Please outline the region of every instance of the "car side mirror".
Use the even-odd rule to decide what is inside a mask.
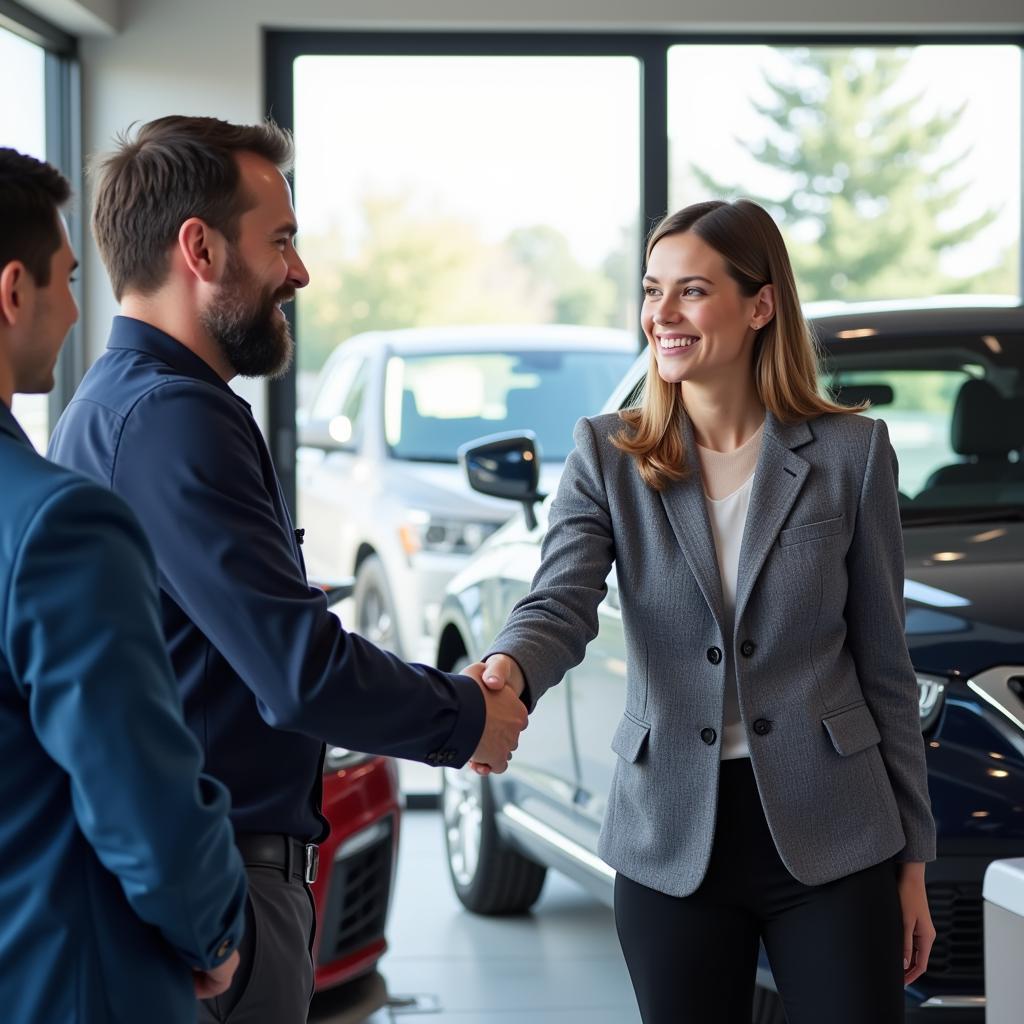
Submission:
[[[538,525],[534,506],[546,496],[539,492],[540,470],[540,456],[534,433],[526,431],[494,434],[463,444],[458,451],[458,458],[466,473],[471,487],[478,492],[491,496],[517,501],[523,505],[527,527],[532,530]]]
[[[347,417],[337,416],[330,419],[311,419],[298,425],[298,446],[318,449],[328,452],[352,450],[352,423]]]

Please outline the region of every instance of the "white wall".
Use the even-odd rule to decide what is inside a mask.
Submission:
[[[859,19],[853,23],[851,0],[779,0],[770,8],[756,0],[621,0],[381,0],[155,0],[33,0],[37,4],[70,2],[118,15],[119,31],[114,37],[85,39],[83,43],[84,141],[87,153],[107,149],[114,135],[132,123],[173,112],[210,115],[250,123],[263,113],[262,32],[263,28],[549,30],[650,31],[893,31],[944,32],[954,38],[965,31],[1024,33],[1024,5],[1018,0],[976,0],[966,7],[960,0],[861,0],[856,6]],[[92,358],[102,351],[114,305],[97,254],[91,247],[84,255],[86,298],[85,334]]]
[[[119,0],[20,0],[22,5],[53,24],[76,36],[101,35],[112,35],[119,25]]]

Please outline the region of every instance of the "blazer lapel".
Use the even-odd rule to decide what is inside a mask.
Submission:
[[[721,580],[710,523],[705,502],[697,452],[689,419],[684,413],[681,417],[689,474],[685,479],[671,482],[660,494],[670,524],[691,571],[724,637],[725,629]]]
[[[813,439],[812,431],[806,421],[786,425],[780,423],[767,411],[761,451],[755,471],[739,561],[736,599],[735,622],[740,623],[746,605],[768,553],[775,541],[802,487],[810,468],[808,463],[791,450]]]

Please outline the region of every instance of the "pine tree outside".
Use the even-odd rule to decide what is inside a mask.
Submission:
[[[957,293],[1019,294],[1020,108],[1021,77],[1019,48],[1004,46],[886,48],[680,47],[670,50],[670,114],[672,205],[744,195],[763,203],[778,220],[786,235],[803,300],[903,299]],[[687,83],[713,66],[718,76],[713,106],[727,108],[729,115],[712,119],[688,97]],[[736,68],[736,75],[723,75],[721,68]]]

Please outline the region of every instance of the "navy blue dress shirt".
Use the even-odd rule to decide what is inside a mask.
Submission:
[[[223,786],[202,774],[201,749],[183,722],[180,700],[161,632],[156,566],[140,527],[122,501],[103,488],[37,455],[4,403],[0,406],[0,754],[0,1020],[22,1024],[185,1024],[198,1016],[190,967],[208,968],[224,961],[238,945],[244,923],[245,876],[227,819],[228,795]]]
[[[207,770],[230,788],[235,831],[285,833],[307,841],[324,837],[325,823],[319,812],[324,741],[365,752],[393,755],[434,764],[462,765],[478,745],[485,719],[483,695],[473,679],[406,663],[343,628],[320,590],[308,584],[296,534],[267,448],[249,407],[205,362],[169,335],[143,322],[117,316],[106,353],[91,367],[53,433],[49,454],[57,462],[85,473],[122,496],[139,518],[156,554],[161,580],[164,631],[179,683],[187,720],[204,749]]]

